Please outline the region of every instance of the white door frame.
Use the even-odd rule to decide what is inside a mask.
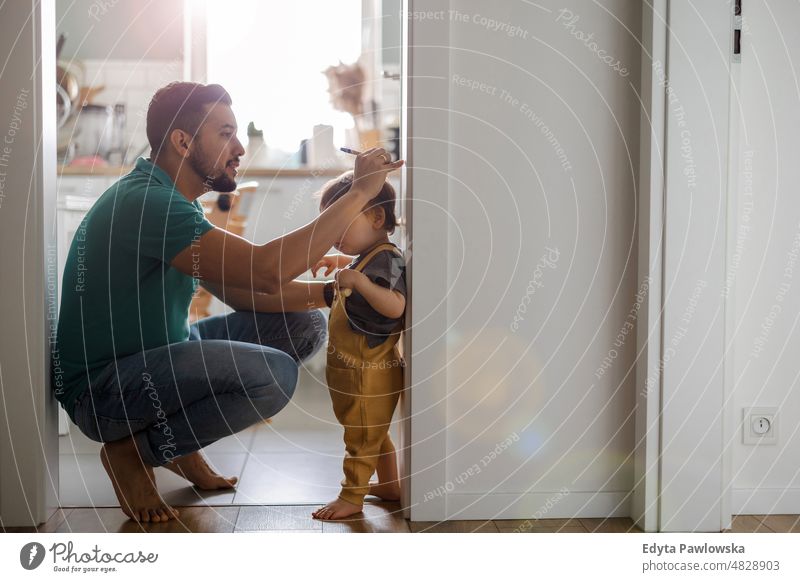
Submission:
[[[644,531],[717,531],[730,527],[730,492],[726,481],[731,461],[727,443],[733,430],[726,401],[726,245],[728,238],[729,101],[732,34],[732,7],[727,2],[692,2],[688,0],[656,0],[645,4],[643,21],[641,202],[639,219],[640,281],[649,275],[652,286],[637,329],[638,348],[635,483],[631,516]]]
[[[55,217],[56,202],[55,37],[55,6],[53,0],[17,3],[5,2],[0,10],[5,34],[0,36],[0,51],[7,59],[0,73],[0,104],[2,108],[0,132],[0,156],[5,156],[0,170],[6,173],[0,201],[0,261],[3,271],[0,281],[0,320],[3,324],[0,340],[0,518],[4,527],[30,526],[45,522],[58,505],[58,406],[51,392],[49,379],[50,353],[49,340],[55,324],[57,288],[57,256]]]
[[[430,212],[431,208],[448,208],[448,178],[449,93],[442,88],[441,78],[449,76],[449,53],[445,48],[449,42],[440,23],[410,20],[405,16],[411,11],[430,11],[449,10],[449,0],[404,0],[402,63],[403,96],[401,128],[405,178],[404,215],[406,219],[406,235],[412,243],[407,249],[408,260],[407,271],[409,291],[405,353],[409,355],[403,404],[401,408],[404,428],[402,442],[403,503],[405,516],[414,521],[441,520],[446,519],[446,501],[444,496],[425,495],[446,483],[447,310],[448,276],[446,266],[448,235],[447,225],[441,225],[439,214]]]
[[[645,3],[643,7],[641,83],[641,97],[640,171],[639,214],[637,218],[639,251],[638,278],[641,289],[647,276],[648,286],[640,308],[637,329],[636,400],[635,429],[634,484],[632,495],[631,516],[643,531],[658,531],[658,468],[660,452],[660,386],[662,284],[663,222],[665,118],[666,96],[653,71],[652,62],[666,62],[667,54],[666,0],[655,0],[652,5]]]

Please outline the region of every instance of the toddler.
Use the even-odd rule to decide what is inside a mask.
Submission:
[[[398,350],[397,343],[404,325],[405,295],[405,263],[402,252],[388,238],[396,226],[394,188],[386,181],[379,193],[353,221],[333,247],[344,255],[328,255],[315,265],[313,272],[327,266],[326,274],[337,268],[335,280],[325,285],[325,302],[331,309],[329,318],[326,380],[335,415],[344,428],[345,457],[343,463],[344,478],[337,498],[312,514],[316,518],[326,520],[341,519],[361,511],[365,494],[372,494],[386,500],[398,500],[400,495],[395,448],[389,434],[389,425],[403,387],[403,370],[405,363]],[[320,205],[321,212],[347,192],[352,184],[354,172],[347,172],[323,186]],[[378,482],[370,484],[370,478],[377,469]]]

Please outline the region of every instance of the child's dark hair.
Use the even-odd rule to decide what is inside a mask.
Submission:
[[[390,183],[386,181],[377,195],[369,201],[363,210],[379,207],[383,208],[385,217],[383,227],[390,235],[394,232],[397,222],[395,211],[396,192]],[[355,175],[353,171],[348,171],[327,182],[320,191],[320,211],[324,210],[349,191]]]

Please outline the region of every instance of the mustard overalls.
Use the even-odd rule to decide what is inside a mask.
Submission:
[[[366,335],[355,331],[350,326],[345,305],[346,296],[336,290],[332,303],[329,317],[326,379],[335,415],[344,428],[345,457],[343,463],[344,477],[339,498],[354,504],[362,506],[364,496],[369,492],[369,481],[375,470],[403,385],[403,371],[405,363],[398,350],[397,344],[403,325],[402,319],[384,342],[370,349]],[[391,244],[381,244],[371,251],[354,269],[360,272],[378,252],[389,249],[399,255],[400,251]]]

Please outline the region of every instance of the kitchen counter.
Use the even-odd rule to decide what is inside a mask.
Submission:
[[[238,173],[237,180],[240,181],[244,178],[271,177],[334,177],[351,168],[250,168]],[[58,165],[58,176],[108,176],[117,177],[131,172],[132,166],[105,166],[87,167]]]

